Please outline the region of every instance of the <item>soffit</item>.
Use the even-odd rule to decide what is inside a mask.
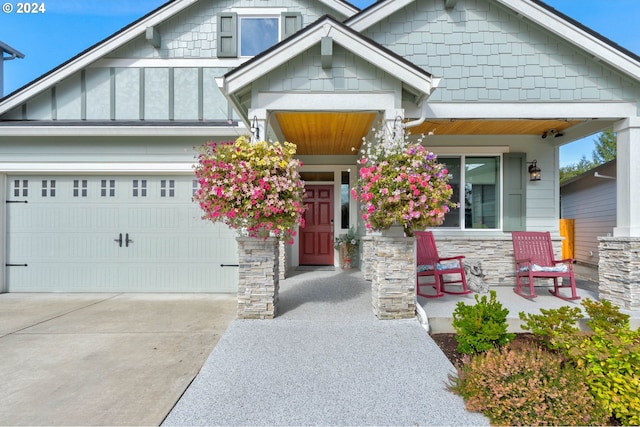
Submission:
[[[286,141],[297,144],[297,155],[352,155],[360,149],[362,138],[369,133],[374,120],[377,116],[377,112],[336,113],[332,112],[277,112],[275,117],[284,136]]]
[[[550,134],[563,131],[582,122],[578,120],[551,120],[547,119],[541,120],[524,119],[518,120],[488,120],[466,119],[429,119],[419,126],[410,128],[410,132],[415,135],[422,134],[428,134],[432,132],[437,135],[542,135],[546,132]]]

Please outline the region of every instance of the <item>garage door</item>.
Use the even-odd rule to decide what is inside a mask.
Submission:
[[[8,180],[7,205],[7,283],[9,292],[235,292],[237,288],[237,249],[234,232],[225,226],[201,220],[201,210],[191,199],[196,183],[191,176],[10,176]]]

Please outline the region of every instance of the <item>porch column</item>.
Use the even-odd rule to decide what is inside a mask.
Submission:
[[[616,124],[614,130],[617,134],[617,221],[613,236],[620,237],[640,237],[640,191],[638,191],[638,183],[640,183],[640,139],[640,117],[633,117],[621,121]]]
[[[238,308],[237,315],[238,319],[272,319],[276,316],[279,297],[279,264],[278,254],[279,243],[276,238],[270,237],[265,239],[249,237],[237,237],[239,258],[238,297]]]
[[[633,117],[620,121],[615,125],[614,130],[617,134],[617,221],[613,237],[599,237],[599,293],[601,299],[606,299],[624,309],[633,310],[640,309],[640,192],[637,187],[640,177],[640,117]]]

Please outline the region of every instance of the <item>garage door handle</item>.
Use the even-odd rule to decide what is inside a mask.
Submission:
[[[120,233],[119,236],[119,238],[113,240],[118,243],[119,243],[119,247],[122,247],[122,241],[123,243],[122,237],[122,233]]]
[[[129,234],[127,232],[126,237],[126,247],[129,247],[129,243],[133,243],[134,241],[129,238]]]

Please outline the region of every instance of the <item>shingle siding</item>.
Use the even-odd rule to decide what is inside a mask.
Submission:
[[[460,0],[454,10],[446,10],[442,1],[415,2],[368,29],[363,33],[442,79],[440,86],[430,98],[430,102],[469,101],[515,101],[526,100],[555,101],[622,101],[635,101],[640,95],[640,88],[612,68],[596,62],[573,46],[529,21],[522,19],[500,6],[486,0]],[[410,36],[404,31],[410,27]]]

